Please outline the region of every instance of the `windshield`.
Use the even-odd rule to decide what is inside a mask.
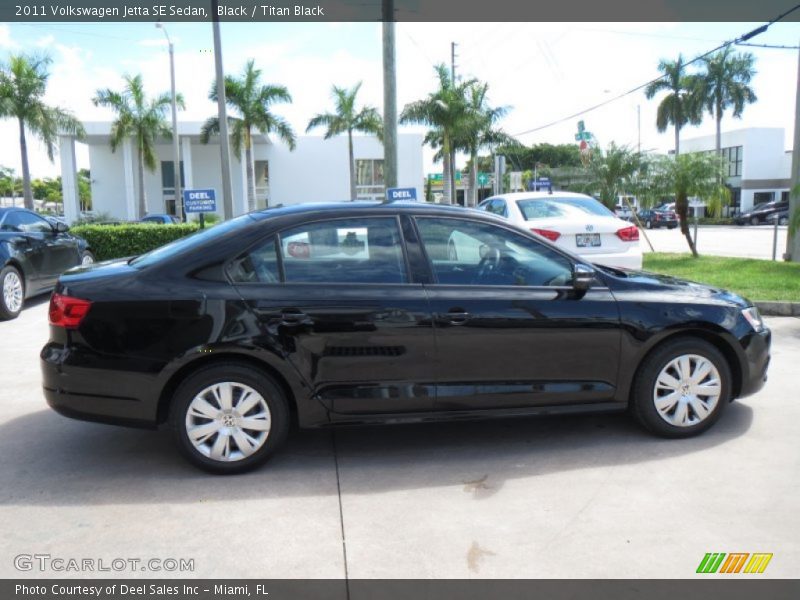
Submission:
[[[529,220],[556,217],[564,217],[579,211],[587,214],[599,216],[615,216],[612,212],[602,204],[593,198],[567,197],[542,198],[521,200],[516,201],[525,219]]]
[[[141,268],[160,263],[182,253],[193,250],[210,243],[252,219],[249,215],[243,215],[171,242],[147,253],[134,258],[129,261],[129,265]]]

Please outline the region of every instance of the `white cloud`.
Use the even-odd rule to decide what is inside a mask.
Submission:
[[[18,44],[12,39],[9,25],[0,23],[0,48],[7,49],[13,49],[18,47]]]
[[[56,40],[55,36],[49,34],[40,38],[35,42],[35,46],[39,48],[47,48],[52,46]]]

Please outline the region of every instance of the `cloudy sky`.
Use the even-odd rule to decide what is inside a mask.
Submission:
[[[512,107],[501,125],[508,133],[516,134],[540,127],[617,96],[657,76],[658,59],[697,56],[756,27],[759,23],[398,23],[397,28],[398,107],[427,94],[434,87],[433,64],[450,61],[450,42],[457,42],[457,73],[489,82],[491,103]],[[350,86],[363,79],[361,101],[382,107],[381,52],[381,25],[372,23],[284,24],[265,23],[247,24],[223,23],[222,32],[225,72],[239,72],[248,58],[254,58],[266,82],[285,84],[293,97],[293,104],[275,106],[274,111],[288,119],[299,135],[312,115],[329,109],[331,85]],[[142,73],[149,94],[169,90],[169,57],[162,33],[149,23],[122,23],[0,24],[0,62],[11,52],[47,52],[53,59],[47,102],[67,108],[84,120],[111,120],[113,114],[92,105],[91,96],[101,87],[121,88],[121,75]],[[791,148],[798,66],[797,50],[741,47],[755,55],[757,72],[753,85],[760,101],[746,109],[743,120],[723,120],[723,129],[770,126],[786,128],[785,147]],[[217,109],[206,97],[214,76],[211,24],[167,24],[176,49],[177,85],[188,106],[178,117],[183,120],[203,120]],[[639,91],[581,117],[603,146],[611,143],[637,145],[637,107],[641,107],[641,149],[667,151],[672,145],[672,133],[659,134],[655,127],[656,101],[647,101]],[[523,143],[573,143],[578,117],[519,137]],[[0,123],[0,164],[20,170],[17,123],[7,120]],[[763,44],[797,45],[800,29],[796,23],[779,23],[751,41]],[[30,159],[33,176],[57,175],[58,166],[49,163],[41,146],[32,142]],[[714,123],[708,116],[703,125],[684,129],[683,138],[714,133]],[[79,147],[78,164],[88,167],[88,153]],[[430,152],[426,150],[426,170],[435,171]]]

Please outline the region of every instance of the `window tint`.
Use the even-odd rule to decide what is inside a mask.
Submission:
[[[531,239],[494,225],[458,219],[434,218],[418,218],[418,225],[423,243],[438,283],[461,285],[499,285],[552,286],[569,285],[572,278],[572,266],[570,261],[553,250]]]
[[[281,254],[286,282],[351,283],[404,283],[408,281],[402,250],[402,244],[396,220],[392,218],[364,218],[320,222],[302,226],[281,233]]]
[[[275,239],[274,237],[261,244],[233,262],[228,271],[232,281],[236,283],[276,283],[280,281]]]
[[[508,216],[506,201],[502,199],[490,199],[485,201],[477,207],[481,209],[491,213],[506,217]]]
[[[21,211],[14,211],[9,213],[3,223],[3,231],[13,231],[27,233],[53,233],[53,227],[44,219],[32,213]]]
[[[553,197],[522,200],[517,201],[519,207],[526,220],[557,217],[568,217],[576,211],[601,216],[614,216],[612,212],[598,201],[592,198],[566,197]]]

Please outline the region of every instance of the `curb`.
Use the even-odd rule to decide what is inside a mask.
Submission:
[[[753,302],[763,316],[791,316],[800,317],[800,303],[790,302],[759,301],[761,302]]]

